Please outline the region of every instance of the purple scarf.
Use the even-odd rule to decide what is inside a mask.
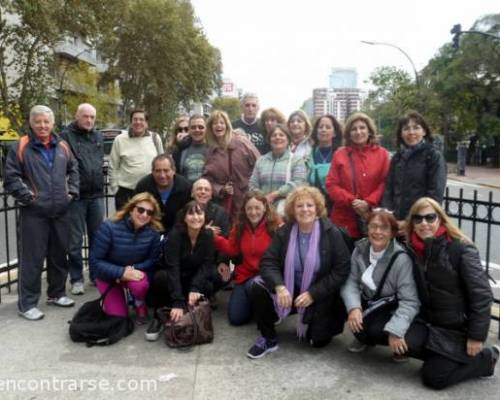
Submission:
[[[318,248],[320,237],[320,224],[318,219],[314,223],[307,253],[304,262],[304,268],[300,290],[301,294],[307,291],[311,285],[317,260]],[[297,242],[298,232],[298,225],[295,223],[292,228],[288,245],[285,261],[284,278],[285,286],[293,298],[295,284],[294,280],[295,276],[294,264],[296,255],[296,250],[299,243]],[[298,307],[297,310],[299,317],[297,327],[297,334],[299,338],[305,338],[305,326],[302,321],[305,310],[305,307]],[[277,305],[277,295],[272,295],[277,313],[280,318],[286,317],[290,312],[292,308],[282,308]]]

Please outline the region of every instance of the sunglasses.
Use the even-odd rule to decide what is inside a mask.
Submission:
[[[423,221],[424,220],[428,223],[430,224],[436,221],[437,217],[437,214],[435,213],[429,213],[431,214],[422,215],[416,214],[412,216],[412,221],[416,224],[421,224]]]
[[[189,128],[187,127],[178,127],[176,131],[177,133],[182,132],[188,132],[189,130]]]
[[[137,207],[135,207],[138,213],[142,215],[143,214],[146,212],[148,216],[153,216],[155,210],[147,209],[143,207],[135,206]]]

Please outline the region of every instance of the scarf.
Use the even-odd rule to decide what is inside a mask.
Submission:
[[[312,233],[304,263],[304,268],[300,290],[301,294],[308,290],[311,284],[317,259],[318,248],[320,237],[320,224],[318,219],[314,223]],[[292,227],[285,260],[284,273],[284,277],[285,285],[289,293],[293,296],[295,285],[295,273],[294,266],[296,250],[299,243],[297,242],[298,234],[298,225],[296,222]],[[303,318],[305,311],[305,307],[300,307],[296,309],[299,315],[297,326],[297,336],[301,339],[305,337],[305,326],[303,322]],[[277,301],[277,297],[275,294],[273,298],[278,316],[281,318],[286,317],[290,312],[292,308],[283,308],[278,306]]]
[[[410,239],[411,246],[414,250],[417,255],[421,258],[425,258],[425,241],[423,240],[413,231],[411,234]],[[445,227],[441,225],[436,232],[434,236],[437,237],[444,236],[442,235],[447,235],[447,231]]]

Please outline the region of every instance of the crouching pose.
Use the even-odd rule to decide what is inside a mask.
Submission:
[[[319,347],[327,345],[333,336],[342,332],[345,319],[345,311],[338,292],[348,276],[350,269],[350,257],[348,249],[339,230],[326,217],[324,198],[316,187],[299,187],[290,194],[285,205],[285,212],[288,223],[277,230],[270,246],[261,260],[261,279],[255,283],[252,290],[253,304],[258,328],[262,335],[250,349],[247,354],[249,358],[259,358],[270,352],[277,350],[278,344],[275,327],[276,322],[292,313],[298,312],[297,334],[300,339],[305,338],[312,346]]]

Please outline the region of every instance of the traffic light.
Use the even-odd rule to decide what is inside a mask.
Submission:
[[[456,50],[460,49],[459,48],[459,42],[460,36],[462,32],[461,28],[461,24],[455,24],[450,32],[450,33],[454,34],[452,41],[453,41],[453,48]]]

